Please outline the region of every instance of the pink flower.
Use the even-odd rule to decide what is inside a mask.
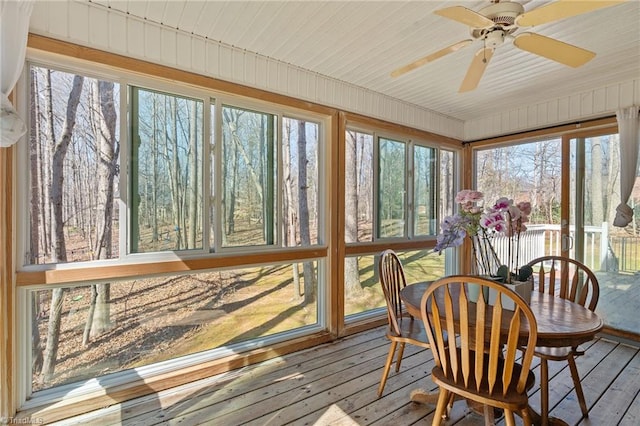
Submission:
[[[455,198],[456,203],[467,205],[469,205],[482,200],[484,195],[481,192],[467,189],[463,190],[459,191]]]
[[[494,204],[494,209],[499,210],[505,209],[509,208],[512,204],[512,200],[509,199],[505,197],[502,197],[496,201],[495,206]]]
[[[493,211],[495,212],[490,212],[481,216],[480,221],[480,225],[486,229],[493,229],[501,233],[504,228],[505,222],[503,215],[498,211]]]

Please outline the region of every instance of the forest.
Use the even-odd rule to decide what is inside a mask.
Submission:
[[[242,247],[312,246],[318,244],[320,194],[318,186],[320,123],[129,86],[125,97],[116,83],[35,66],[30,67],[32,109],[30,118],[30,220],[28,265],[117,260],[137,253],[197,252],[204,254]],[[201,289],[195,292],[189,310],[199,309],[196,295],[207,294],[207,288],[219,288],[217,298],[244,287],[247,271],[208,275],[204,279],[188,276],[158,280],[152,277],[142,277],[131,284],[129,294],[122,289],[129,288],[127,282],[100,283],[32,292],[32,358],[35,390],[61,383],[65,374],[55,368],[74,354],[81,359],[83,353],[94,351],[94,362],[105,354],[94,347],[105,344],[105,336],[113,338],[116,331],[124,333],[131,328],[130,322],[141,319],[130,314],[121,316],[128,299],[137,300],[136,295],[156,298],[158,294],[170,294],[178,281]],[[287,282],[288,304],[314,307],[317,285],[317,262],[290,265],[288,277],[273,273],[270,285],[280,286]],[[120,100],[126,98],[130,102],[130,123],[121,123]],[[139,357],[135,354],[122,361],[124,369]],[[209,106],[209,125],[205,125],[204,107]],[[123,144],[121,134],[129,134],[131,142]],[[156,297],[140,288],[155,289]],[[171,298],[163,299],[165,311]],[[302,322],[317,320],[316,314]],[[216,129],[216,121],[220,122],[220,133]],[[259,273],[256,283],[265,278]],[[179,322],[180,314],[172,315]]]

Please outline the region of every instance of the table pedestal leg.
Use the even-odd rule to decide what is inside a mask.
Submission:
[[[529,414],[533,425],[538,426],[543,426],[542,416],[537,412],[533,408],[529,407]],[[548,417],[548,425],[553,426],[567,426],[569,424],[558,418],[552,417]]]

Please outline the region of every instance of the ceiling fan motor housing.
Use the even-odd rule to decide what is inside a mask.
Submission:
[[[520,3],[505,1],[507,2],[501,2],[495,3],[482,9],[479,13],[492,21],[497,25],[509,26],[514,25],[516,19],[520,14],[524,13],[524,8]]]
[[[508,1],[495,3],[482,9],[479,13],[494,22],[494,26],[489,28],[471,28],[470,31],[472,37],[476,39],[480,39],[485,41],[487,47],[495,48],[503,43],[505,36],[513,34],[518,28],[515,24],[515,19],[524,12],[524,8],[520,3],[510,2]]]

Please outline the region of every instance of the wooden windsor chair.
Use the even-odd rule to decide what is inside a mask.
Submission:
[[[537,334],[536,320],[529,306],[514,292],[498,283],[476,276],[451,276],[436,281],[429,286],[421,300],[421,312],[436,365],[432,371],[432,378],[439,387],[439,395],[432,425],[438,425],[448,416],[447,405],[453,394],[484,405],[485,425],[494,424],[494,407],[504,409],[506,425],[515,425],[514,413],[518,412],[526,426],[531,424],[527,392],[536,382],[530,368],[532,361]],[[482,296],[476,301],[469,300],[468,285],[493,288],[498,294],[495,306],[488,305]],[[512,312],[501,307],[505,300],[513,300],[515,308]]]
[[[599,283],[594,273],[587,267],[577,260],[556,256],[543,256],[533,260],[528,264],[534,269],[534,291],[539,291],[577,303],[595,312],[599,297]],[[567,361],[570,369],[575,391],[583,416],[588,418],[588,410],[575,360],[576,357],[584,354],[584,350],[579,347],[535,347],[535,355],[541,359],[540,373],[541,391],[541,412],[543,425],[548,424],[549,399],[548,376],[548,361]]]
[[[399,371],[406,343],[425,348],[429,348],[424,327],[421,321],[410,316],[404,309],[400,296],[400,290],[406,286],[406,280],[402,264],[396,253],[392,250],[385,250],[380,254],[379,269],[379,276],[386,302],[388,318],[388,328],[386,334],[391,343],[378,390],[378,398],[382,395],[395,354],[398,348],[395,371]]]

